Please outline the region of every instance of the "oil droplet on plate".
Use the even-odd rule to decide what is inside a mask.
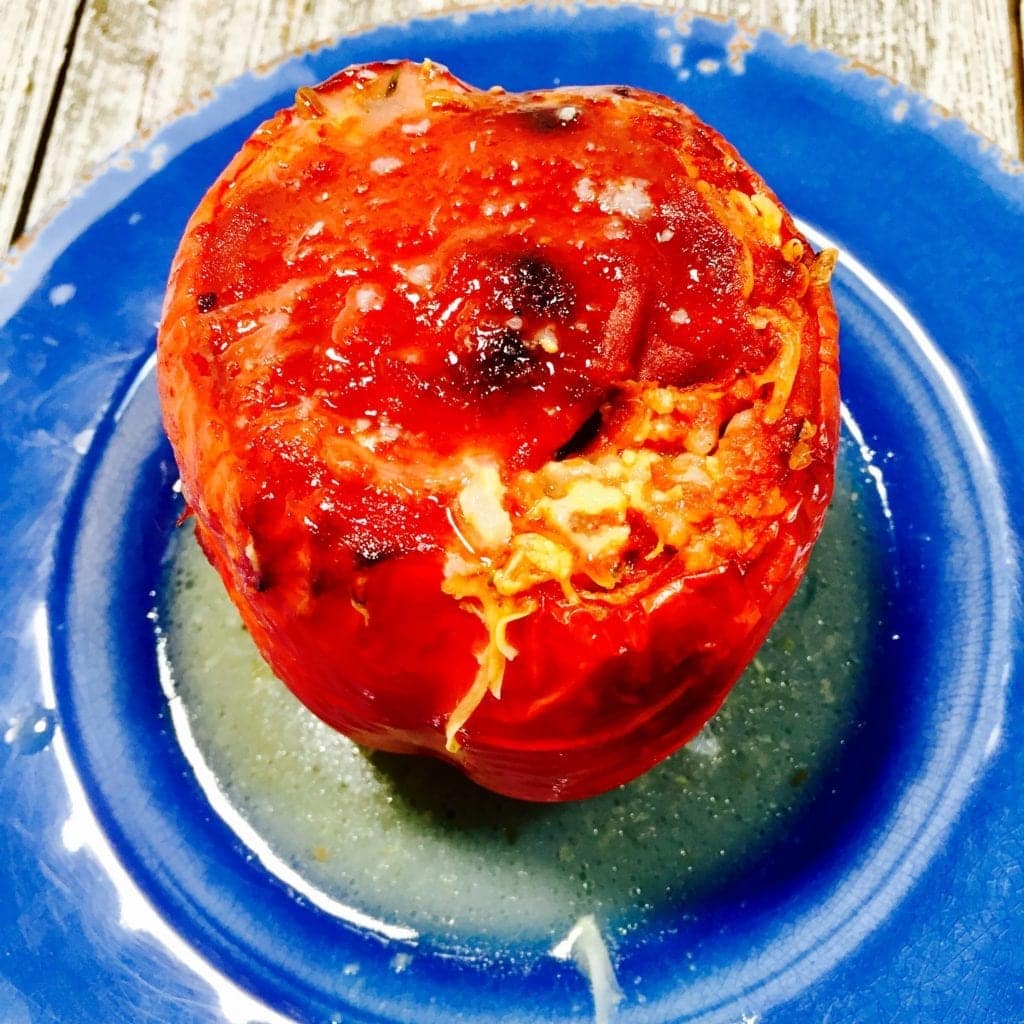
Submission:
[[[28,755],[37,753],[48,746],[53,737],[56,721],[55,712],[40,705],[34,705],[21,714],[9,720],[2,739],[17,753]]]

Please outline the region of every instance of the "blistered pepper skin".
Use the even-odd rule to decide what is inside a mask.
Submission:
[[[715,712],[799,583],[831,497],[838,439],[838,326],[827,283],[832,257],[814,253],[765,184],[715,131],[666,98],[621,86],[514,93],[475,90],[436,65],[401,62],[349,67],[258,128],[206,195],[188,225],[172,269],[159,337],[158,379],[165,420],[200,543],[272,669],[315,714],[363,745],[444,758],[486,787],[516,797],[548,802],[590,796],[632,779],[688,741]]]

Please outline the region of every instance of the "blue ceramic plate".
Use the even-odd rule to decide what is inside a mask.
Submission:
[[[842,250],[835,291],[843,322],[844,396],[877,504],[883,589],[862,723],[816,806],[752,868],[704,894],[699,908],[663,907],[658,926],[620,934],[611,947],[623,1022],[1005,1022],[1022,1016],[1024,769],[1018,546],[1021,530],[1024,266],[1024,177],[984,141],[905,89],[774,35],[642,9],[584,7],[476,13],[375,30],[235,82],[99,176],[0,271],[0,339],[3,604],[6,624],[0,643],[0,1017],[5,1021],[573,1021],[595,1014],[585,975],[537,942],[453,949],[402,927],[400,905],[384,931],[315,901],[269,872],[207,802],[180,749],[158,680],[151,610],[172,518],[174,469],[159,426],[150,361],[166,272],[181,229],[202,192],[254,126],[307,85],[356,60],[431,56],[471,82],[519,88],[624,81],[682,99],[732,140],[822,243]]]

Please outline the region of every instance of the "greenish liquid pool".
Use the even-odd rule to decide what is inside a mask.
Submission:
[[[273,676],[256,651],[220,583],[186,530],[175,541],[160,616],[169,685],[183,706],[191,738],[224,797],[281,861],[315,889],[368,915],[457,944],[479,940],[554,940],[587,913],[613,933],[635,929],[667,906],[685,906],[766,852],[819,790],[818,784],[857,722],[864,683],[863,661],[877,624],[876,501],[851,446],[842,457],[835,501],[802,587],[718,715],[690,745],[630,785],[588,801],[562,805],[529,805],[489,794],[437,762],[364,751],[320,722]]]

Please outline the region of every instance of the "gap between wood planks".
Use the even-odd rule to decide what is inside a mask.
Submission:
[[[1017,126],[1019,141],[1019,154],[1024,160],[1024,0],[1009,0],[1009,9],[1011,24],[1011,45],[1014,57],[1014,71],[1016,82],[1016,91],[1018,99],[1017,108]]]
[[[54,122],[62,95],[76,40],[88,0],[78,0],[65,43],[63,56],[53,86],[43,122],[41,126],[28,177],[25,183],[21,201],[11,234],[11,240],[17,240],[23,233],[27,225],[30,209],[40,174],[47,152]]]

